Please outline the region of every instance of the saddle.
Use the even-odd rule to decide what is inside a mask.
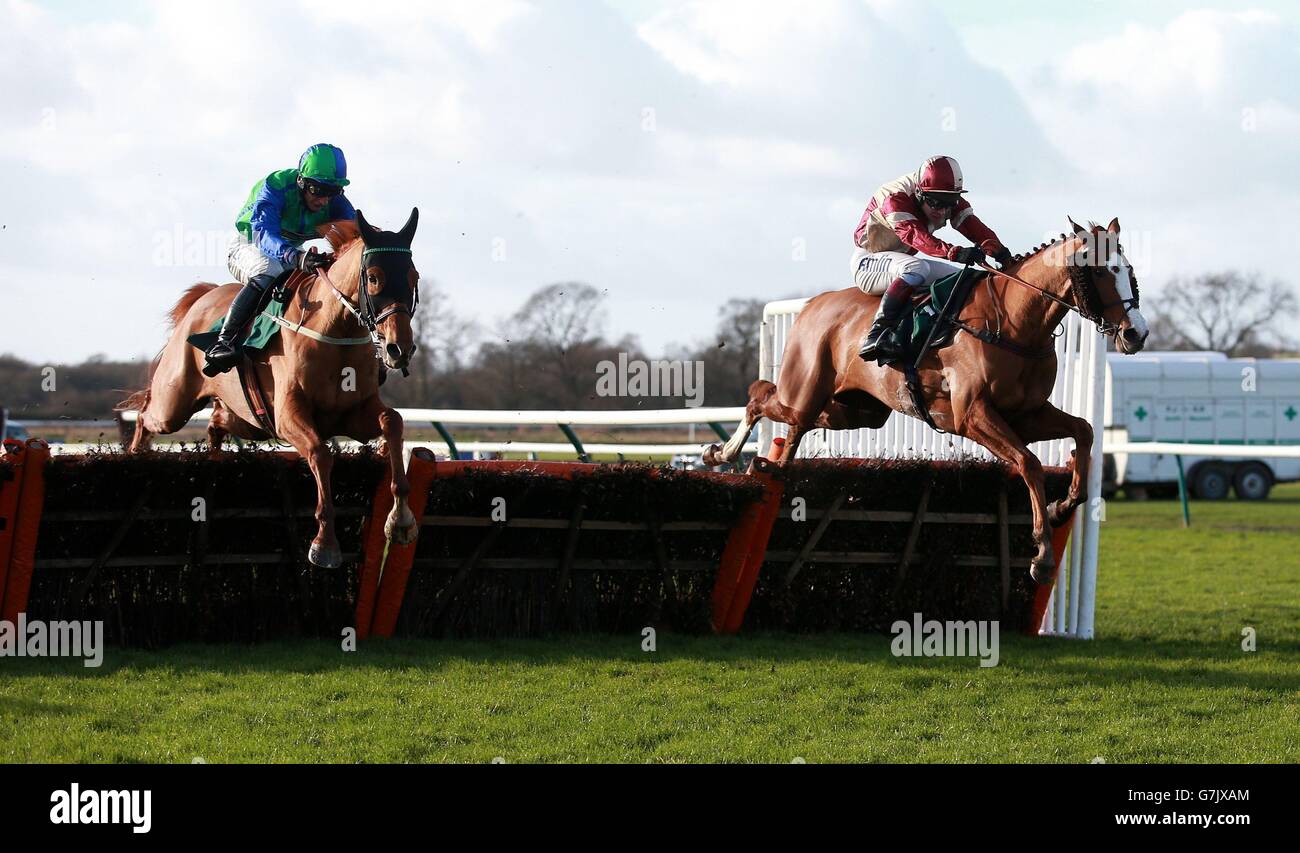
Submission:
[[[292,268],[281,273],[262,295],[252,321],[235,339],[235,346],[240,355],[236,368],[245,400],[259,425],[270,437],[278,439],[273,416],[250,353],[265,349],[279,332],[280,327],[274,318],[281,317],[295,290],[310,275]],[[225,315],[217,318],[208,331],[191,335],[186,339],[188,343],[205,353],[216,343]]]
[[[914,298],[893,332],[903,355],[889,362],[901,361],[901,367],[906,379],[906,386],[917,414],[932,430],[942,433],[930,414],[920,382],[919,366],[929,352],[950,345],[958,329],[957,317],[972,293],[979,273],[966,266],[959,272],[937,280],[918,298]]]
[[[265,348],[279,331],[279,325],[270,318],[283,316],[284,310],[296,289],[308,275],[298,270],[290,269],[281,273],[262,295],[252,321],[235,339],[236,349],[259,350]],[[206,354],[215,343],[224,320],[224,315],[217,318],[207,331],[190,335],[186,341]]]
[[[956,300],[951,299],[962,273],[955,273],[938,280],[913,296],[898,322],[890,332],[897,344],[898,356],[882,360],[883,364],[905,363],[917,364],[927,351],[946,347],[953,342],[957,328],[948,319],[957,315],[968,299],[973,288],[963,287],[964,293],[958,294]]]

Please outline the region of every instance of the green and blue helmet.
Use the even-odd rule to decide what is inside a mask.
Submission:
[[[310,147],[302,154],[298,166],[299,176],[305,180],[312,180],[333,186],[343,187],[348,185],[346,160],[341,149],[328,143],[319,143]]]

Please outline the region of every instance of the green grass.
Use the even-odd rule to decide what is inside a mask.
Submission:
[[[1300,485],[1290,485],[1266,503],[1193,503],[1193,528],[1184,530],[1176,501],[1110,503],[1104,529],[1095,642],[1002,636],[1000,666],[980,669],[973,659],[899,659],[889,655],[889,637],[872,635],[749,635],[731,638],[659,636],[657,653],[642,652],[638,635],[493,642],[374,641],[352,655],[320,641],[251,647],[185,646],[157,653],[113,650],[97,671],[66,660],[0,658],[0,761],[140,762],[243,761],[360,762],[504,761],[749,762],[928,761],[957,762],[1244,762],[1300,760]],[[1241,650],[1241,630],[1249,625],[1257,630],[1258,651]]]

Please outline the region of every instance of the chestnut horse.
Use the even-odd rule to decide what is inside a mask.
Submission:
[[[380,372],[405,368],[414,350],[411,319],[418,303],[418,277],[409,249],[419,220],[414,208],[405,226],[396,234],[372,228],[358,210],[356,221],[330,222],[319,229],[336,254],[333,263],[315,276],[294,272],[291,302],[286,306],[280,333],[249,359],[265,393],[267,418],[259,418],[250,406],[237,370],[209,378],[203,374],[204,354],[186,339],[211,328],[224,314],[241,285],[200,283],[189,288],[171,311],[172,333],[154,364],[148,389],[132,395],[118,408],[139,410],[131,452],[147,449],[151,435],[176,432],[210,400],[213,413],[207,429],[211,453],[219,452],[227,433],[249,440],[284,439],[305,458],[316,480],[318,530],[307,555],[312,564],[330,569],[341,565],[342,557],[336,535],[330,479],[332,457],[328,439],[339,434],[363,442],[382,436],[381,451],[389,457],[394,505],[384,527],[388,539],[404,545],[415,540],[419,526],[408,506],[409,485],[403,466],[403,422],[396,410],[386,406],[379,396]]]
[[[953,314],[966,326],[946,348],[930,351],[919,367],[922,394],[937,428],[978,441],[1022,477],[1031,495],[1036,553],[1029,568],[1036,582],[1049,583],[1056,575],[1049,526],[1060,526],[1084,499],[1093,433],[1089,423],[1048,403],[1057,372],[1052,335],[1069,310],[1076,310],[1113,338],[1120,352],[1131,354],[1141,350],[1149,330],[1138,308],[1137,282],[1118,240],[1120,228],[1117,218],[1104,229],[1093,222],[1088,230],[1070,220],[1072,233],[1015,259],[999,272],[987,268],[965,306]],[[860,360],[858,350],[880,300],[855,287],[821,294],[807,302],[789,332],[777,385],[763,379],[752,383],[743,422],[724,446],[712,445],[704,453],[705,464],[716,465],[734,460],[761,416],[791,426],[779,463],[793,459],[803,436],[811,429],[880,428],[893,410],[919,418],[902,370]],[[1042,465],[1026,446],[1033,441],[1072,437],[1076,443],[1073,473],[1067,497],[1047,506]],[[987,342],[971,332],[978,331],[993,339]]]

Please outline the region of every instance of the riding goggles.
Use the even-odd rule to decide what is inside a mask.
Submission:
[[[343,187],[324,183],[311,179],[302,179],[302,188],[311,195],[322,198],[335,196],[343,193]]]
[[[955,208],[959,200],[959,196],[953,194],[933,193],[921,193],[921,200],[926,204],[936,209],[948,209]]]

